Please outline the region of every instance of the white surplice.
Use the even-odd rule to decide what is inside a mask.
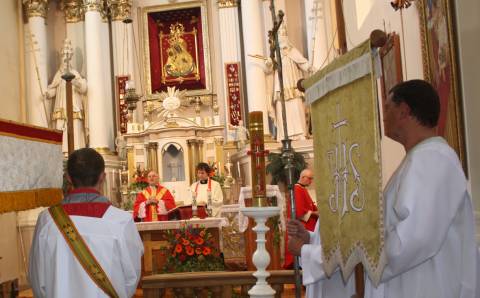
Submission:
[[[91,251],[106,273],[118,294],[122,298],[132,297],[135,292],[141,273],[141,258],[144,248],[138,232],[130,214],[111,205],[102,218],[98,218],[82,216],[71,216],[72,220]],[[83,298],[87,297],[92,298],[108,297],[92,280],[75,257],[60,231],[47,210],[39,215],[30,253],[29,278],[35,298]]]
[[[387,261],[382,277],[386,298],[474,298],[477,278],[477,256],[475,240],[475,224],[471,199],[467,191],[467,182],[457,155],[442,137],[434,137],[423,141],[410,150],[388,183],[385,190],[385,219],[386,239],[385,246]]]
[[[302,246],[301,253],[300,264],[302,268],[303,276],[303,283],[306,287],[306,298],[340,298],[351,297],[355,292],[353,278],[351,277],[346,284],[343,281],[340,271],[335,271],[331,277],[327,278],[323,269],[322,254],[322,249],[319,231],[319,221],[316,222],[315,232],[310,232],[310,244],[306,244]]]
[[[212,211],[212,216],[215,217],[219,216],[220,209],[223,204],[223,194],[222,189],[220,185],[216,180],[210,179],[211,183],[211,189]],[[190,188],[193,196],[196,191],[197,199],[196,197],[197,204],[208,204],[208,183],[202,184],[198,181],[192,184]],[[185,198],[184,205],[188,205],[192,204],[192,198]]]

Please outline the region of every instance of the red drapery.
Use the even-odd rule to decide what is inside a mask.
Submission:
[[[200,6],[192,8],[180,9],[166,11],[154,12],[148,14],[148,26],[150,59],[150,65],[151,87],[152,93],[166,91],[167,86],[177,86],[177,88],[191,90],[206,89],[206,83],[204,53],[202,19]],[[182,37],[187,44],[187,50],[194,60],[197,66],[198,64],[199,80],[194,79],[195,75],[193,74],[184,77],[183,82],[174,81],[162,83],[163,76],[162,71],[167,59],[166,51],[170,46],[167,35],[170,34],[170,25],[177,23],[184,25],[185,33]],[[196,33],[197,48],[195,48],[195,37],[191,33],[195,27]],[[160,43],[160,31],[164,36]],[[163,62],[161,58],[161,51],[163,51]],[[198,52],[198,60],[197,57],[197,50]],[[169,79],[169,76],[164,79]]]

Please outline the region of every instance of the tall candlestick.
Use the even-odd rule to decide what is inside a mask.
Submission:
[[[266,178],[265,163],[265,156],[268,152],[264,148],[264,138],[263,117],[263,113],[260,111],[255,111],[249,113],[249,131],[251,139],[250,146],[250,151],[248,152],[251,157],[252,188],[252,205],[255,207],[267,207],[266,188],[266,183],[265,176]]]

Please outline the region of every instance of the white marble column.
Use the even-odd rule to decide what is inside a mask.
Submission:
[[[132,5],[131,0],[111,0],[112,27],[113,47],[113,54],[114,72],[115,76],[124,75],[130,75],[131,79],[136,81],[134,77],[134,55],[133,38],[132,23],[126,24],[122,21],[130,18]]]
[[[94,148],[100,152],[110,152],[114,150],[114,128],[113,107],[112,78],[110,56],[109,31],[107,21],[103,13],[103,0],[84,0],[85,18],[85,36],[86,58],[88,89],[88,107],[89,147]]]
[[[264,35],[265,33],[263,22],[263,17],[262,0],[248,0],[242,2],[242,25],[245,54],[246,77],[248,100],[248,107],[249,111],[263,111],[264,133],[270,134],[268,122],[267,103],[270,96],[267,90],[265,73],[264,60],[252,57],[248,55],[255,55],[268,56],[268,53],[265,49]]]
[[[236,62],[240,63],[242,59],[241,54],[240,33],[238,9],[238,3],[236,0],[218,1],[219,30],[220,34],[221,50],[222,64],[223,68],[221,72],[222,74],[222,87],[225,91],[227,88],[227,80],[225,68],[225,63],[231,63]],[[224,107],[225,105],[225,123],[230,123],[228,93],[226,93]],[[228,129],[227,141],[234,141],[235,129]],[[242,119],[245,124],[245,111],[242,110]],[[243,93],[243,88],[239,88],[242,95]],[[242,97],[242,107],[244,106],[243,101],[245,97]]]
[[[85,38],[85,25],[84,21],[83,0],[64,0],[61,7],[65,15],[66,27],[66,31],[67,37],[71,42],[74,53],[71,63],[71,67],[76,70],[84,77],[86,76]]]
[[[23,0],[25,14],[28,19],[25,35],[26,40],[25,44],[26,72],[26,101],[27,119],[28,123],[44,127],[48,127],[50,122],[50,107],[43,95],[46,91],[48,75],[47,70],[47,42],[46,19],[48,4],[48,0]]]
[[[115,77],[120,76],[129,76],[135,83],[137,93],[140,92],[141,83],[135,72],[135,54],[133,30],[133,23],[124,23],[124,19],[131,19],[132,0],[112,0],[111,3],[112,25],[112,34],[114,74]],[[132,122],[137,123],[139,122],[137,110],[133,114]],[[137,109],[142,105],[138,102]]]

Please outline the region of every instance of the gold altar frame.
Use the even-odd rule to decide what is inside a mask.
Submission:
[[[462,163],[463,169],[468,177],[467,157],[466,152],[464,130],[463,111],[459,86],[459,79],[457,61],[456,36],[454,18],[454,4],[452,0],[434,0],[435,3],[439,2],[445,13],[441,16],[446,23],[447,30],[448,52],[447,62],[450,64],[450,77],[449,82],[451,90],[448,99],[448,106],[444,137],[457,153]],[[439,63],[432,54],[434,49],[432,44],[433,40],[428,31],[428,26],[427,13],[434,13],[435,8],[428,7],[427,0],[420,0],[416,2],[419,13],[420,19],[421,44],[424,79],[435,85],[436,81],[435,76],[434,65]]]
[[[145,80],[144,84],[145,96],[147,100],[157,100],[160,98],[159,93],[153,93],[152,91],[151,64],[150,57],[148,25],[148,14],[156,12],[171,11],[188,8],[200,8],[201,12],[202,36],[201,35],[203,46],[203,59],[205,66],[205,89],[187,90],[187,96],[207,95],[212,93],[211,70],[209,38],[208,21],[208,12],[206,0],[195,0],[193,1],[160,5],[141,7],[142,31],[143,61],[143,69]],[[197,62],[199,57],[198,48],[197,49]],[[198,72],[198,64],[196,67]],[[199,41],[195,40],[196,44]]]

